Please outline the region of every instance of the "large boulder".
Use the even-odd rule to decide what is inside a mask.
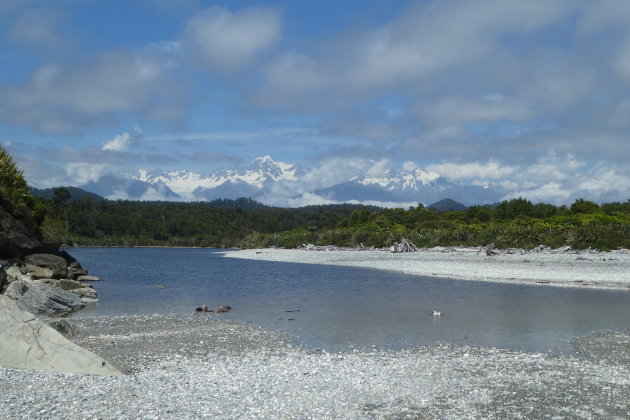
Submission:
[[[36,266],[52,270],[53,272],[52,277],[60,279],[67,277],[68,269],[68,264],[66,260],[60,256],[55,255],[51,254],[30,254],[25,259],[26,263]]]
[[[88,271],[82,268],[80,264],[79,263],[75,261],[76,262],[71,262],[68,267],[68,272],[67,277],[70,279],[76,280],[77,279],[81,276],[88,275]]]
[[[30,264],[26,264],[26,271],[31,274],[32,279],[47,279],[52,278],[54,274],[53,270],[46,268]]]
[[[0,294],[0,365],[5,367],[51,371],[56,372],[86,374],[109,376],[119,376],[123,374],[108,362],[91,352],[69,341],[54,329],[43,323],[32,314],[21,310],[13,300]]]
[[[44,283],[36,283],[27,276],[22,276],[17,280],[12,282],[7,288],[5,292],[6,296],[16,301],[17,305],[23,310],[37,314],[41,314],[56,315],[62,313],[68,313],[83,308],[85,304],[78,295]]]

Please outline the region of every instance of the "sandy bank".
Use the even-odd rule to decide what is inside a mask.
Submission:
[[[626,250],[607,252],[583,251],[549,251],[537,252],[519,251],[503,252],[498,255],[488,256],[485,251],[475,248],[433,248],[411,253],[394,253],[378,250],[334,250],[330,251],[318,250],[254,249],[226,253],[225,257],[257,260],[362,267],[401,272],[411,274],[455,279],[513,283],[521,283],[569,287],[588,287],[630,290],[630,252]]]

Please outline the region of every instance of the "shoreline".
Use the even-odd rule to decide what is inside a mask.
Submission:
[[[539,251],[509,250],[500,251],[493,255],[487,255],[484,248],[444,247],[422,248],[416,252],[394,253],[382,250],[359,250],[318,248],[296,249],[251,249],[226,252],[223,257],[254,260],[356,267],[392,271],[413,275],[452,279],[464,281],[481,281],[512,284],[581,288],[591,288],[630,291],[630,251],[624,250],[604,252],[588,250],[543,250]]]
[[[107,377],[0,368],[0,418],[158,418],[163,419],[232,418],[236,419],[263,418],[274,419],[297,418],[346,419],[409,418],[550,418],[554,417],[625,418],[630,414],[630,331],[599,332],[570,341],[576,354],[555,354],[453,344],[414,347],[397,350],[364,348],[342,351],[306,350],[297,345],[281,330],[269,330],[251,324],[197,315],[155,315],[92,316],[73,319],[80,333],[70,340],[105,358],[128,375]],[[534,267],[534,277],[545,273],[571,275],[576,269],[617,279],[628,272],[630,254],[623,252],[612,253],[524,252],[489,256],[477,249],[437,249],[395,254],[384,251],[337,250],[333,251],[267,249],[224,252],[230,257],[318,264],[344,265],[415,273],[440,268],[451,275],[475,267],[491,281],[495,273]],[[522,278],[512,282],[526,283]],[[583,287],[599,287],[590,283]]]

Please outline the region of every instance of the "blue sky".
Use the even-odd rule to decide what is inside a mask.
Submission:
[[[37,186],[80,185],[108,173],[128,172],[140,169],[186,169],[206,174],[220,168],[244,165],[259,156],[270,155],[276,160],[342,173],[349,168],[423,168],[458,182],[497,183],[534,201],[562,203],[579,196],[599,201],[628,200],[630,189],[630,2],[619,0],[584,1],[454,0],[388,1],[279,0],[275,1],[117,0],[0,0],[0,144],[12,153],[31,184]]]

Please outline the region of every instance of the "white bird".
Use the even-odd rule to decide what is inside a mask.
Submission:
[[[438,310],[433,310],[432,315],[434,317],[440,317],[442,315],[441,312],[437,311]]]

